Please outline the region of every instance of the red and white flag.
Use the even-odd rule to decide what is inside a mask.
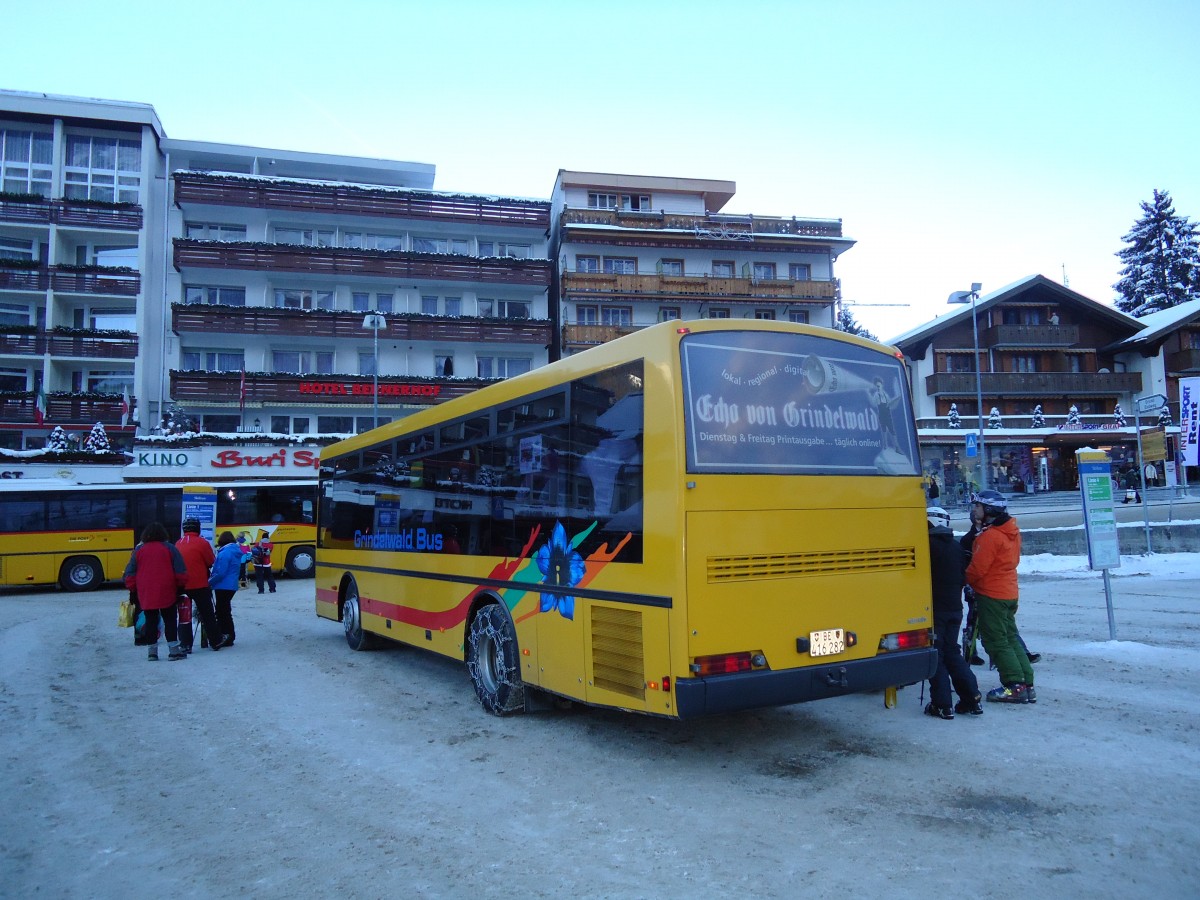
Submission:
[[[121,427],[127,426],[130,419],[132,407],[128,384],[123,389],[123,395],[121,407]]]

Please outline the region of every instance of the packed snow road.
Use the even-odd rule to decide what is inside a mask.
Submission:
[[[286,897],[309,896],[760,897],[1162,897],[1200,894],[1196,809],[1200,802],[1200,741],[1195,697],[1200,674],[1200,610],[1193,579],[1115,578],[1119,643],[1111,643],[1098,574],[1093,579],[1025,578],[1020,623],[1032,648],[1042,652],[1035,707],[987,706],[984,716],[941,721],[921,715],[920,687],[905,688],[894,711],[872,695],[679,723],[580,707],[498,720],[479,709],[463,666],[403,648],[352,654],[336,624],[314,617],[311,581],[281,581],[278,595],[241,591],[234,599],[237,646],[152,664],[115,621],[120,590],[75,595],[50,591],[0,594],[0,895],[7,897]],[[983,690],[995,685],[995,673],[977,669]]]

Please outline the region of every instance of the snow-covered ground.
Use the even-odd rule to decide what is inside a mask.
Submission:
[[[400,648],[353,654],[337,625],[314,616],[312,581],[281,581],[278,595],[236,595],[237,644],[217,653],[201,650],[184,662],[151,662],[116,625],[117,589],[81,595],[49,591],[0,594],[0,897],[526,897],[687,898],[736,895],[757,897],[1161,898],[1200,896],[1200,718],[1195,710],[1200,673],[1200,554],[1125,557],[1110,581],[1118,640],[1110,642],[1102,578],[1080,558],[1031,557],[1022,563],[1021,631],[1043,656],[1036,668],[1039,703],[1018,708],[987,703],[984,716],[941,721],[923,715],[923,687],[907,687],[892,711],[874,694],[681,722],[578,707],[498,720],[479,709],[463,665]],[[982,690],[997,684],[995,673],[976,668]]]

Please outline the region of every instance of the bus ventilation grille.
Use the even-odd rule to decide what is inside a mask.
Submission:
[[[593,683],[596,687],[644,700],[645,694],[642,625],[642,615],[639,611],[595,605],[591,607],[591,644],[593,675]]]
[[[748,580],[762,580],[794,577],[851,574],[915,568],[915,547],[897,547],[838,551],[812,551],[799,553],[716,557],[708,558],[708,583]]]

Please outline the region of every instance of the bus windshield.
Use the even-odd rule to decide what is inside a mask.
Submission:
[[[681,341],[687,462],[689,473],[797,474],[802,475],[913,475],[918,473],[917,442],[901,360],[853,343],[807,334],[730,331],[687,335]]]

